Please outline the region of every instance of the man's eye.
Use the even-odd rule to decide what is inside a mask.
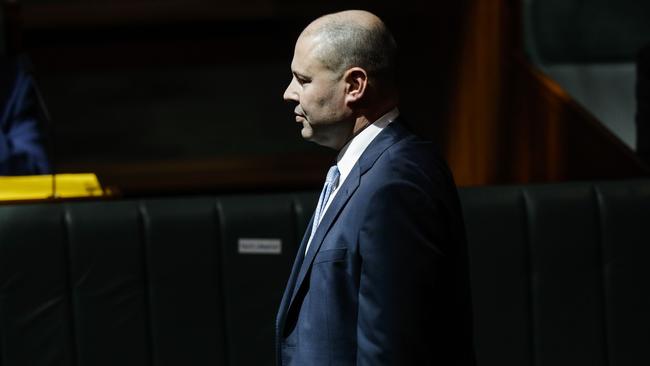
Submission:
[[[302,78],[297,78],[298,83],[301,85],[305,84],[309,82],[309,80]]]

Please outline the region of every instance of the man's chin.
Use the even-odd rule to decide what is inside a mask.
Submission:
[[[302,123],[301,135],[305,140],[312,141],[313,136],[314,132],[312,127],[307,121],[303,120]]]
[[[303,120],[303,127],[301,130],[301,135],[304,140],[315,143],[322,146],[334,149],[338,148],[333,144],[336,140],[332,138],[332,133],[333,131],[326,126],[320,125],[315,128],[310,124]]]

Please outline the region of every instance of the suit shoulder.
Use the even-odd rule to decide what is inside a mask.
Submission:
[[[399,177],[409,177],[413,179],[424,179],[435,182],[444,181],[444,184],[450,184],[454,185],[452,175],[444,158],[435,144],[429,141],[421,139],[415,135],[409,134],[388,148],[378,160],[378,163],[391,170],[393,174]]]

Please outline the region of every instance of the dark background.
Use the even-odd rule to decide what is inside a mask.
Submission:
[[[462,1],[440,5],[435,12],[425,11],[425,3],[376,1],[371,2],[215,1],[59,1],[21,1],[21,48],[31,56],[44,98],[51,112],[55,162],[59,171],[92,169],[98,164],[140,163],[239,156],[299,155],[332,155],[329,151],[303,141],[288,107],[282,100],[282,94],[291,77],[290,66],[295,39],[309,22],[324,13],[350,8],[366,8],[383,17],[394,32],[400,47],[402,66],[403,113],[417,132],[431,139],[440,139],[442,123],[448,111],[452,76],[449,71],[457,48]]]
[[[562,25],[537,24],[538,29],[562,29],[574,36],[570,42],[590,42],[592,32],[571,32],[572,18],[547,15],[566,11],[565,2],[468,0],[439,2],[408,1],[310,1],[264,0],[228,1],[25,0],[5,3],[8,52],[29,54],[52,119],[47,128],[52,137],[51,154],[57,172],[96,172],[103,184],[127,195],[240,190],[248,191],[318,189],[335,153],[303,141],[282,94],[289,80],[294,41],[306,24],[322,14],[347,9],[367,9],[380,16],[394,33],[400,48],[401,111],[415,132],[439,144],[460,186],[474,185],[626,178],[648,175],[648,169],[633,152],[530,60],[530,39],[524,33],[535,19],[556,19]],[[538,41],[563,40],[567,37],[542,37]],[[572,6],[586,6],[583,1],[573,0]]]

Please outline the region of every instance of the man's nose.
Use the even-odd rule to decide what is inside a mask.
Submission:
[[[291,101],[299,102],[299,99],[298,94],[296,88],[296,81],[294,76],[290,82],[283,94],[283,99],[288,102]]]

